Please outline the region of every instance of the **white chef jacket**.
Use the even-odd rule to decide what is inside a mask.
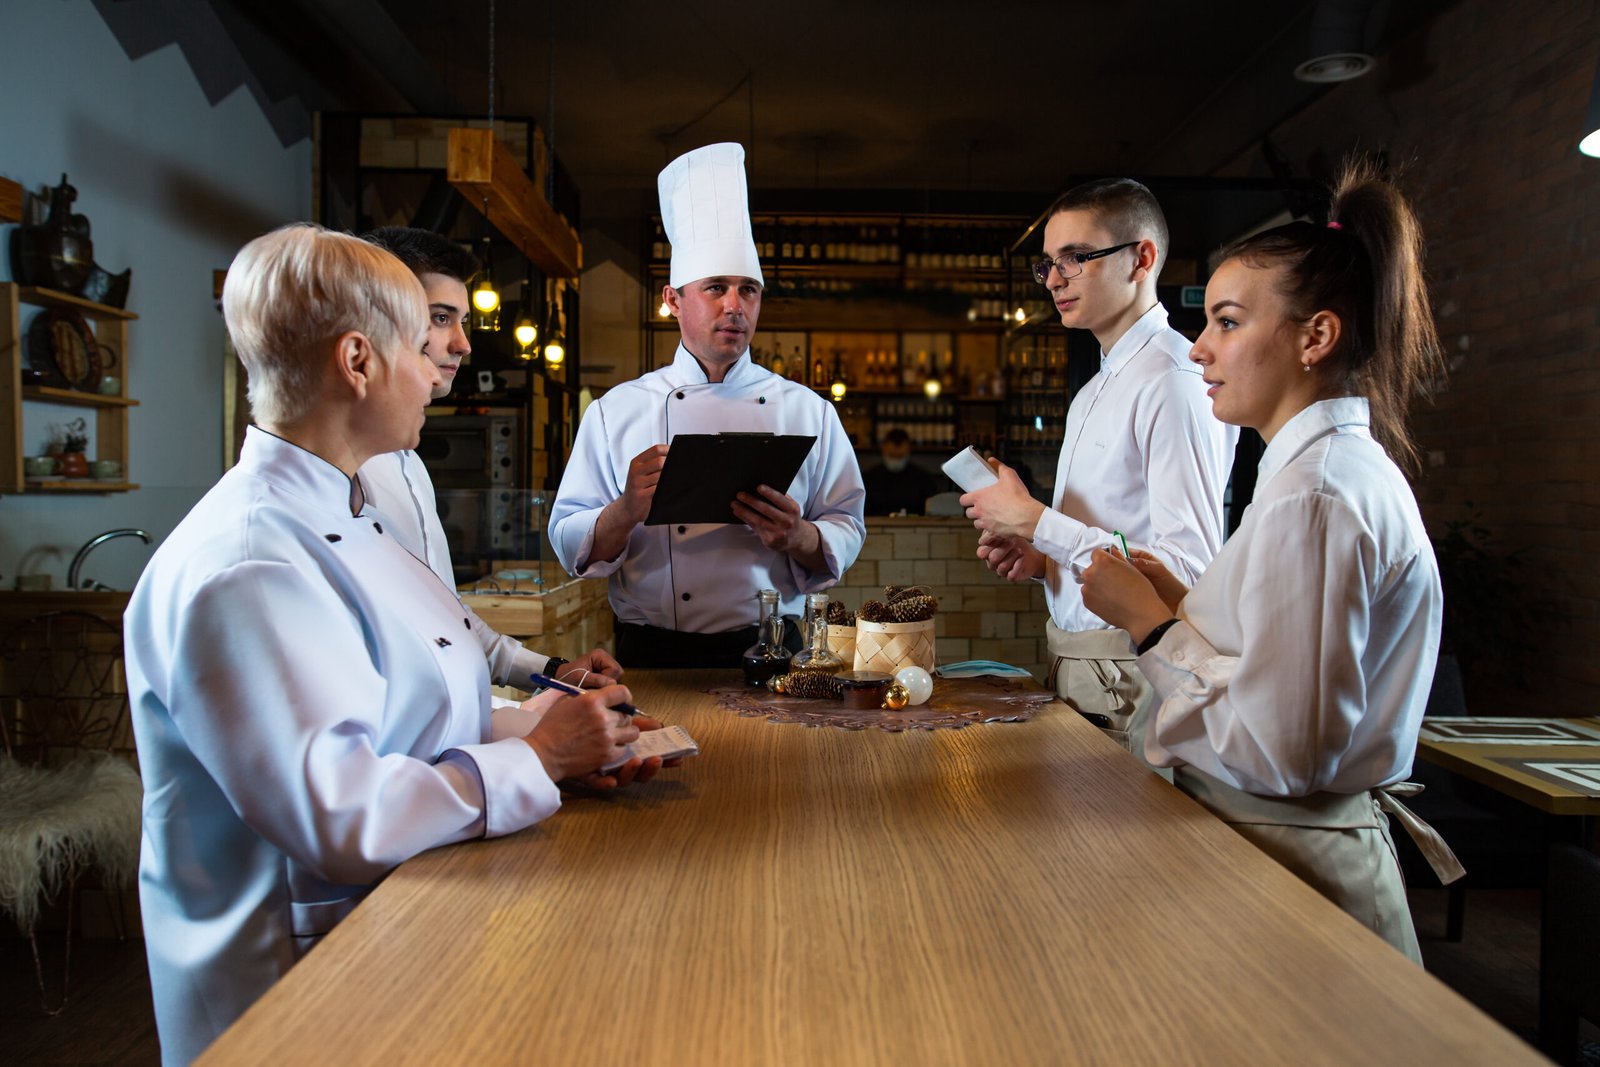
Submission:
[[[372,457],[358,472],[368,506],[383,517],[385,528],[403,547],[427,564],[448,588],[455,590],[454,574],[445,533],[439,518],[434,488],[425,466],[414,451],[406,450]],[[463,603],[462,608],[488,661],[492,682],[530,690],[529,673],[545,673],[549,657],[525,648],[519,640],[497,633]]]
[[[212,488],[153,555],[124,616],[127,684],[144,789],[140,897],[163,1061],[184,1064],[196,1056],[397,864],[426,849],[476,836],[500,836],[526,827],[557,811],[560,795],[534,751],[520,739],[491,742],[487,666],[460,603],[432,572],[386,534],[370,510],[351,516],[352,482],[333,465],[281,439],[251,426],[238,464]]]
[[[1189,764],[1249,794],[1294,797],[1318,792],[1355,793],[1404,780],[1411,767],[1439,644],[1442,598],[1436,560],[1413,495],[1400,471],[1371,436],[1365,398],[1341,398],[1316,403],[1294,416],[1275,436],[1261,459],[1256,494],[1239,527],[1180,605],[1178,623],[1138,662],[1160,699],[1146,734],[1146,757],[1157,766]]]
[[[672,364],[614,388],[592,404],[580,423],[572,454],[551,511],[550,536],[558,558],[569,572],[584,578],[610,577],[610,602],[620,621],[699,633],[717,633],[753,625],[759,620],[755,594],[761,588],[777,589],[783,612],[799,614],[804,594],[832,587],[855,560],[865,536],[863,483],[853,446],[830,401],[751,362],[748,351],[729,369],[723,382],[711,384],[697,360],[680,344]],[[631,460],[649,447],[672,440],[679,433],[714,433],[731,431],[814,435],[817,439],[792,484],[783,488],[819,530],[825,570],[812,573],[785,554],[768,550],[747,525],[725,524],[636,526],[623,552],[612,562],[590,561],[595,525],[601,510],[622,494]]]
[[[1055,505],[1041,515],[1032,543],[1047,557],[1045,584],[1050,613],[1057,626],[1066,632],[1105,629],[1107,624],[1083,605],[1080,576],[1094,549],[1114,544],[1113,531],[1120,531],[1131,548],[1142,548],[1156,555],[1181,580],[1191,585],[1216,553],[1224,538],[1223,502],[1239,430],[1214,418],[1200,368],[1188,359],[1191,342],[1169,326],[1165,308],[1156,303],[1101,358],[1101,370],[1082,387],[1070,404],[1057,471]]]

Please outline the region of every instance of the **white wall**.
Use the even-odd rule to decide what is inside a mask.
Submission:
[[[129,326],[129,349],[120,372],[141,406],[131,409],[128,474],[142,489],[113,495],[21,494],[0,499],[0,587],[12,588],[17,573],[52,573],[59,589],[75,548],[99,531],[118,526],[142,527],[161,540],[222,472],[223,325],[212,303],[212,271],[226,267],[242,243],[284,221],[309,217],[312,179],[309,141],[284,149],[245,88],[210,106],[175,45],[129,60],[88,0],[33,0],[6,5],[6,26],[0,37],[0,173],[35,192],[66,174],[79,193],[74,208],[90,219],[96,262],[112,272],[133,267],[128,308],[141,317]],[[98,548],[82,576],[130,589],[152,550],[132,538]],[[92,410],[28,404],[24,417],[26,449],[33,452],[51,422]],[[11,278],[7,254],[0,275]]]

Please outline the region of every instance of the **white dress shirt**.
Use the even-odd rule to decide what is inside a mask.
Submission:
[[[1179,607],[1180,621],[1138,662],[1160,699],[1147,731],[1146,757],[1157,766],[1188,764],[1248,793],[1290,797],[1322,792],[1349,794],[1400,781],[1409,773],[1438,649],[1443,603],[1436,560],[1413,495],[1402,474],[1370,435],[1368,405],[1363,397],[1318,402],[1297,414],[1276,434],[1261,460],[1257,492],[1239,527]]]
[[[384,517],[385,528],[402,546],[427,565],[454,594],[454,574],[447,541],[437,509],[435,491],[426,468],[414,451],[406,450],[372,457],[358,472],[368,506]],[[530,689],[529,673],[545,673],[548,656],[526,648],[517,639],[497,633],[463,603],[462,609],[471,623],[474,637],[483,648],[494,684]]]
[[[351,516],[352,482],[334,465],[252,426],[239,459],[162,544],[141,577],[125,614],[126,672],[132,719],[144,788],[140,898],[163,1061],[186,1064],[276,981],[388,871],[420,851],[477,836],[501,836],[534,824],[559,808],[559,794],[533,749],[519,739],[492,742],[486,660],[452,591],[390,535],[370,508]]]
[[[1239,431],[1214,418],[1200,368],[1188,359],[1191,342],[1170,327],[1164,307],[1156,303],[1101,358],[1101,370],[1082,387],[1070,404],[1057,471],[1055,505],[1040,516],[1033,543],[1048,559],[1045,582],[1051,617],[1060,629],[1073,632],[1108,628],[1106,623],[1083,606],[1080,575],[1094,549],[1114,544],[1113,531],[1121,531],[1129,546],[1153,552],[1179,579],[1191,585],[1216,553],[1224,538],[1223,502]]]
[[[830,588],[854,562],[865,536],[863,483],[853,446],[832,404],[811,390],[753,364],[745,352],[720,383],[710,383],[696,359],[680,344],[672,364],[614,388],[593,403],[584,416],[550,518],[550,538],[565,569],[582,578],[610,577],[610,602],[620,621],[699,633],[718,633],[756,624],[759,612],[754,596],[762,587],[779,590],[782,611],[799,614],[804,594]],[[595,524],[603,508],[622,494],[632,458],[655,444],[670,443],[678,433],[706,434],[732,431],[811,435],[817,438],[792,485],[777,488],[795,499],[820,532],[824,569],[812,573],[787,555],[767,549],[749,527],[740,523],[636,526],[616,561],[591,561]]]

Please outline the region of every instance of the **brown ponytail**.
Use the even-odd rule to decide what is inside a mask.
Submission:
[[[1420,226],[1405,196],[1368,160],[1350,161],[1334,187],[1328,226],[1297,221],[1247,238],[1226,249],[1222,258],[1283,267],[1283,292],[1293,317],[1305,321],[1321,309],[1335,312],[1345,329],[1333,358],[1341,389],[1366,396],[1370,404],[1373,435],[1401,467],[1414,474],[1419,467],[1419,451],[1405,423],[1411,397],[1422,392],[1443,373],[1443,361],[1422,270],[1424,246]]]

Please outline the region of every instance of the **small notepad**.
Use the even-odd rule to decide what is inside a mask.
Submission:
[[[697,744],[682,726],[672,725],[661,729],[641,732],[639,737],[625,748],[621,757],[599,769],[605,774],[620,767],[630,759],[637,757],[642,759],[657,756],[664,760],[697,755],[699,751]]]

